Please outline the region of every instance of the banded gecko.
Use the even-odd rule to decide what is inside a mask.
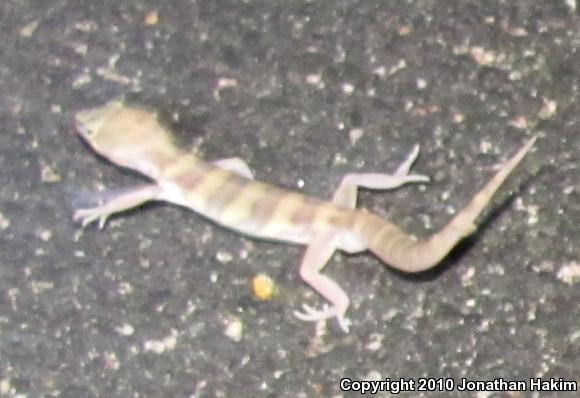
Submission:
[[[175,145],[169,130],[162,126],[155,113],[138,107],[129,107],[114,101],[100,107],[78,112],[75,117],[78,133],[97,153],[117,165],[138,171],[153,181],[152,182],[114,197],[96,207],[76,210],[73,218],[85,225],[97,220],[101,229],[110,215],[130,209],[149,201],[165,201],[184,206],[227,228],[253,237],[304,245],[306,249],[300,265],[300,277],[328,302],[319,309],[304,305],[302,311],[295,311],[295,316],[305,322],[336,318],[341,328],[348,333],[349,322],[345,316],[349,303],[348,294],[332,279],[320,272],[336,250],[353,253],[369,250],[383,262],[404,272],[415,273],[434,267],[450,252],[457,243],[475,230],[475,221],[497,190],[534,144],[536,136],[529,140],[512,158],[505,162],[492,178],[446,226],[425,240],[418,240],[395,225],[364,209],[356,209],[357,189],[386,190],[410,183],[426,183],[429,177],[409,172],[420,150],[417,145],[393,174],[367,173],[345,175],[330,202],[313,198],[300,193],[268,185],[254,180],[249,167],[239,157],[206,162]]]

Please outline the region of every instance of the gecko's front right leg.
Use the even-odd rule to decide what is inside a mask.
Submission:
[[[146,202],[158,199],[162,190],[155,184],[149,184],[141,187],[136,188],[113,197],[101,205],[92,208],[80,209],[76,210],[73,216],[74,221],[80,221],[83,227],[98,219],[99,228],[103,228],[107,219],[110,215],[136,207]]]

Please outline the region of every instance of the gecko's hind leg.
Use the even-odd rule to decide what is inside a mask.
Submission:
[[[333,280],[320,272],[335,251],[338,237],[334,231],[327,231],[319,234],[315,236],[307,248],[300,267],[300,275],[304,281],[328,301],[331,304],[326,304],[319,310],[313,308],[307,305],[303,305],[303,311],[295,311],[294,315],[298,318],[305,321],[318,321],[336,317],[341,328],[346,332],[348,332],[350,322],[344,317],[350,301],[345,291]]]
[[[401,165],[397,169],[394,174],[367,173],[357,174],[348,174],[344,176],[332,199],[335,204],[350,208],[355,208],[357,199],[357,191],[359,187],[375,190],[383,190],[396,188],[408,183],[423,182],[428,182],[430,177],[418,174],[409,174],[412,165],[418,156],[419,150],[419,146],[415,145],[412,151]]]

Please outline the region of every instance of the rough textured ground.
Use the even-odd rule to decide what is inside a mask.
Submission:
[[[328,2],[210,1],[176,0],[171,2],[58,0],[49,2],[7,1],[0,2],[0,349],[0,397],[341,397],[339,379],[434,378],[527,380],[533,376],[580,382],[580,285],[572,276],[580,268],[579,113],[579,14],[572,1],[342,1]],[[429,186],[409,186],[392,193],[362,195],[360,203],[423,237],[442,226],[493,173],[494,166],[515,152],[533,134],[541,135],[536,148],[499,195],[481,230],[434,271],[413,277],[394,272],[369,255],[336,255],[326,269],[351,295],[352,332],[345,336],[334,322],[318,326],[297,321],[291,313],[303,303],[322,303],[297,277],[301,248],[243,239],[177,207],[154,205],[111,220],[104,232],[92,227],[82,232],[71,220],[72,208],[91,199],[87,192],[133,185],[141,180],[98,159],[73,135],[73,112],[120,96],[159,109],[185,146],[191,145],[207,159],[238,155],[247,160],[259,179],[329,198],[342,173],[353,170],[392,170],[416,142],[423,145],[415,170],[432,176]],[[260,302],[253,297],[250,280],[262,271],[274,279],[280,292],[272,301]],[[458,396],[457,390],[433,395]]]

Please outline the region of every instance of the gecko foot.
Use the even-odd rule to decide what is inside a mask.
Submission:
[[[324,304],[321,309],[316,309],[306,304],[303,304],[303,311],[294,311],[294,315],[299,319],[304,321],[315,322],[328,319],[334,317],[336,317],[340,327],[345,333],[349,333],[349,327],[351,323],[344,315],[345,310],[341,310],[337,307],[327,305],[329,304]]]
[[[413,147],[412,151],[408,154],[405,160],[398,168],[394,174],[394,176],[399,177],[405,177],[406,182],[428,182],[431,180],[428,176],[416,174],[409,174],[411,168],[413,164],[418,156],[420,150],[420,146],[418,144]]]
[[[98,221],[99,228],[103,229],[106,223],[107,219],[111,214],[105,210],[101,207],[93,207],[95,208],[82,209],[76,210],[72,218],[76,221],[80,221],[83,228],[94,221]]]

